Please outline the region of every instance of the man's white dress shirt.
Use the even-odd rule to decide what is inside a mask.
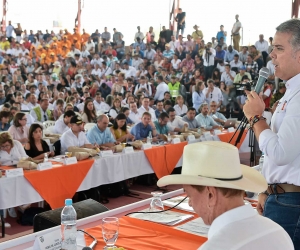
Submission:
[[[135,123],[139,123],[141,120],[140,114],[137,110],[137,113],[135,113],[132,111],[130,111],[130,113],[128,117]]]
[[[96,111],[100,111],[98,110],[105,112],[109,111],[110,109],[109,105],[107,103],[103,102],[98,103],[95,99],[93,102],[93,103],[95,107]]]
[[[156,94],[155,92],[154,100],[163,100],[164,98],[164,93],[169,91],[169,87],[168,86],[165,82],[160,82],[162,83],[159,83],[156,89]]]
[[[294,249],[293,244],[289,236],[283,228],[271,220],[258,214],[251,205],[244,205],[228,211],[224,213],[215,219],[210,227],[208,234],[208,240],[198,250],[252,250],[254,249],[267,250],[279,249],[290,250]]]
[[[66,151],[67,153],[68,147],[74,146],[79,147],[80,147],[84,145],[85,144],[90,144],[84,132],[79,132],[78,137],[72,132],[71,128],[64,133],[63,133],[60,140],[61,142],[61,154],[63,154],[64,155]]]
[[[156,117],[154,109],[153,110],[150,106],[149,109],[149,111],[147,111],[142,105],[138,110],[138,112],[141,119],[144,112],[149,112],[151,115],[151,119],[153,122],[157,120]]]
[[[61,134],[61,135],[69,129],[69,127],[65,124],[64,119],[58,119],[55,123],[53,131],[53,133],[57,134]]]
[[[183,128],[183,127],[186,123],[188,126],[188,123],[183,121],[181,118],[177,117],[175,117],[175,118],[171,123],[170,119],[168,123],[167,122],[168,127],[173,128],[172,130],[173,132],[174,128],[179,128],[179,129]]]
[[[259,145],[260,149],[265,155],[264,159],[263,174],[268,183],[286,183],[300,186],[300,167],[299,169],[300,155],[299,145],[300,137],[299,129],[300,119],[300,112],[299,108],[300,102],[300,73],[286,82],[286,91],[284,95],[280,100],[278,105],[272,117],[271,124],[271,129],[267,129],[261,132],[259,139]]]

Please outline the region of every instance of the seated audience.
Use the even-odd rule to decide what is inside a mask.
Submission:
[[[0,151],[1,165],[8,166],[16,165],[22,158],[28,158],[27,154],[25,152],[24,148],[20,142],[16,140],[13,140],[11,136],[8,132],[1,132],[0,135]]]
[[[154,121],[156,120],[156,117],[154,109],[149,106],[150,101],[149,97],[144,97],[142,100],[142,105],[138,110],[140,118],[141,117],[142,117],[144,112],[147,112],[151,114],[151,118],[153,122]]]
[[[172,130],[172,131],[177,132],[183,132],[184,127],[185,128],[188,128],[188,123],[183,121],[183,119],[179,117],[176,116],[176,112],[174,108],[172,108],[172,107],[168,109],[167,112],[169,116],[168,126],[173,129]]]
[[[36,123],[35,123],[30,126],[28,139],[28,143],[25,144],[25,151],[27,155],[35,160],[39,160],[44,159],[45,155],[45,153],[49,156],[47,157],[51,157],[55,156],[53,151],[51,152],[47,143],[47,142],[42,139],[43,137],[43,128],[40,124]]]
[[[114,119],[115,119],[117,115],[118,115],[121,110],[121,103],[120,99],[117,98],[113,100],[113,105],[111,109],[109,111],[109,116],[113,118]]]
[[[184,103],[184,100],[182,96],[180,95],[178,95],[175,100],[176,105],[174,105],[174,109],[176,113],[176,115],[181,116],[185,114],[186,114],[188,108],[187,107]]]
[[[0,132],[5,131],[7,131],[9,129],[10,125],[9,121],[10,119],[10,115],[11,115],[9,111],[1,111],[0,114]]]
[[[162,139],[162,135],[166,135],[170,133],[173,129],[173,128],[168,126],[169,117],[167,113],[166,112],[162,112],[159,116],[158,119],[154,123],[157,133],[158,138]]]
[[[92,99],[89,99],[84,102],[84,111],[82,115],[82,121],[85,123],[96,123],[97,121],[97,117],[95,107]]]
[[[90,148],[94,149],[97,148],[97,145],[95,146],[90,143],[85,134],[83,131],[84,129],[83,127],[84,123],[82,119],[79,115],[76,115],[71,118],[70,123],[70,129],[63,133],[60,140],[61,142],[61,154],[65,154],[65,152],[67,152],[69,147],[74,146],[84,148]]]
[[[110,130],[116,141],[121,143],[125,143],[125,142],[134,140],[134,136],[128,132],[130,131],[127,130],[126,115],[122,113],[119,113],[115,118],[114,122],[112,127],[110,127]]]
[[[59,119],[62,114],[63,116],[64,110],[64,104],[65,104],[63,99],[58,99],[57,98],[56,103],[53,113],[53,117],[55,121]]]
[[[161,101],[157,101],[156,106],[155,114],[157,119],[158,119],[159,115],[164,112],[165,112],[164,107],[163,101],[159,100]]]
[[[192,95],[192,97],[193,107],[197,110],[199,109],[200,105],[204,103],[205,99],[206,99],[204,94],[203,91],[205,87],[204,82],[202,81],[198,81],[195,86],[195,90]]]
[[[142,115],[141,122],[138,123],[133,126],[131,130],[131,134],[135,137],[136,140],[141,140],[145,142],[146,141],[149,134],[151,131],[151,134],[154,142],[155,141],[157,140],[156,136],[157,134],[155,125],[152,123],[151,118],[151,114],[148,112],[144,112]]]
[[[126,122],[127,126],[130,126],[134,124],[134,122],[130,119],[129,114],[130,116],[130,111],[128,107],[122,107],[121,112],[122,113],[126,116]]]
[[[49,99],[45,98],[42,98],[40,102],[40,105],[34,108],[30,111],[30,115],[34,118],[34,121],[39,122],[44,122],[48,120],[52,120],[53,118],[52,113],[50,109],[48,109],[49,105]]]
[[[190,107],[187,112],[185,116],[183,116],[182,120],[188,124],[189,129],[194,129],[194,130],[200,127],[200,125],[196,119],[195,120],[196,113],[196,109],[192,107]]]
[[[111,148],[115,146],[116,145],[116,141],[111,131],[108,127],[109,122],[109,118],[105,114],[101,114],[103,115],[98,116],[96,125],[90,129],[89,130],[87,134],[87,137],[89,141],[93,144],[97,144],[100,148],[100,149]]]
[[[199,109],[199,114],[194,118],[199,122],[197,123],[201,125],[200,126],[206,130],[212,130],[210,129],[220,128],[220,127],[214,120],[211,116],[208,116],[209,108],[207,103],[205,103],[201,105]]]
[[[217,112],[217,103],[214,101],[213,100],[210,104],[210,107],[208,115],[212,117],[215,122],[219,125],[225,126],[224,125],[227,120],[223,114],[219,112]]]
[[[137,104],[135,102],[131,102],[130,105],[130,112],[128,117],[132,120],[134,124],[137,123],[139,123],[141,121],[140,117],[140,113],[138,111]]]
[[[74,116],[75,116],[75,112],[71,110],[67,110],[63,115],[63,118],[58,119],[55,123],[53,130],[54,133],[57,134],[62,134],[67,131],[70,127],[69,128],[71,118]]]
[[[28,143],[29,129],[27,125],[26,126],[27,122],[26,114],[21,112],[17,112],[13,119],[13,123],[8,130],[8,131],[14,140],[17,140],[23,144]],[[0,115],[1,117],[1,113],[0,111]]]

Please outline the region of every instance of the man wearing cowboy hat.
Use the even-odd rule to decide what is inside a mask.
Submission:
[[[189,204],[194,210],[203,220],[205,224],[211,225],[208,234],[208,241],[203,244],[199,249],[204,250],[213,249],[213,250],[236,249],[242,250],[259,249],[294,249],[291,240],[286,232],[278,225],[272,221],[262,216],[258,215],[250,204],[245,205],[243,198],[244,196],[244,190],[255,192],[260,192],[266,189],[267,183],[261,174],[255,170],[247,166],[240,164],[239,154],[237,148],[227,143],[214,141],[208,141],[187,145],[184,149],[183,156],[182,173],[179,175],[173,175],[165,176],[159,180],[157,184],[159,187],[173,184],[182,184],[185,191],[189,199]]]
[[[192,34],[193,40],[196,41],[199,37],[202,41],[203,37],[203,34],[201,30],[198,30],[199,26],[198,25],[194,25],[193,27],[195,30]]]

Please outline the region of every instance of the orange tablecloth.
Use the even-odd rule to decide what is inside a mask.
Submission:
[[[40,195],[48,202],[52,209],[63,207],[65,199],[72,198],[78,189],[94,162],[93,158],[92,160],[86,160],[78,162],[77,164],[67,165],[59,167],[55,167],[51,169],[42,171],[38,171],[32,170],[28,171],[24,171],[24,176],[31,184]]]
[[[171,250],[196,249],[202,245],[207,239],[203,237],[191,234],[175,229],[171,227],[149,222],[127,217],[123,217],[119,219],[120,224],[119,231],[119,236],[116,244],[118,247],[122,247],[128,250],[152,250],[156,249],[163,250]],[[98,243],[94,249],[97,250],[102,250],[105,245],[102,235],[101,225],[93,228],[86,229],[87,232],[97,238]],[[87,246],[93,241],[90,237],[89,237],[85,237]]]
[[[182,155],[184,146],[187,145],[187,142],[181,142],[183,143],[165,145],[161,146],[156,146],[150,149],[144,150],[144,152],[157,177],[160,178],[167,175],[171,174]]]
[[[225,142],[229,142],[229,141],[233,135],[235,133],[233,132],[225,132],[218,135],[218,136],[221,141]],[[241,138],[240,143],[237,144],[237,148],[239,149],[243,142],[245,138],[248,131],[249,130],[245,130]],[[238,131],[232,140],[231,140],[230,144],[234,145],[237,138],[239,134],[239,133]]]

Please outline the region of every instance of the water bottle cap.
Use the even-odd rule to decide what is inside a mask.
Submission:
[[[66,199],[65,201],[65,205],[68,206],[68,205],[72,205],[72,199]]]

